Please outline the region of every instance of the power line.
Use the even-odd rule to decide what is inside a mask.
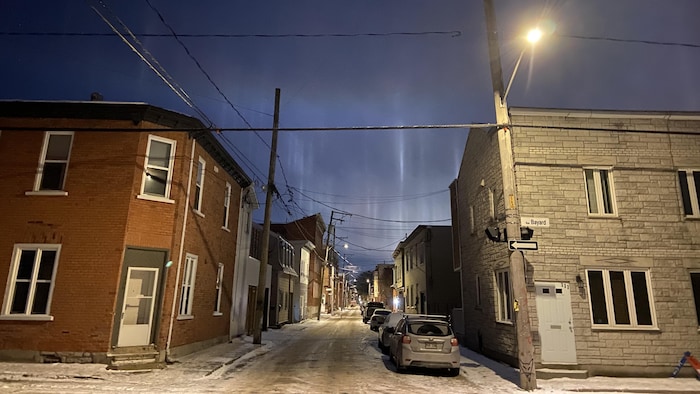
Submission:
[[[408,32],[380,32],[358,33],[320,33],[300,34],[296,33],[286,34],[236,34],[226,33],[178,34],[179,37],[188,38],[322,38],[333,37],[337,38],[344,37],[378,37],[401,36],[417,36],[440,35],[448,35],[453,38],[461,36],[462,32],[457,29],[452,31],[430,31]],[[103,37],[112,36],[112,33],[66,32],[0,32],[0,36],[53,36],[60,37],[64,36],[69,37]],[[138,37],[171,37],[171,34],[163,33],[133,33]]]
[[[556,33],[556,35],[561,37],[568,38],[587,40],[592,40],[605,41],[616,42],[629,43],[642,44],[664,46],[672,46],[694,48],[700,48],[700,44],[683,43],[679,42],[658,41],[650,40],[628,39],[610,37],[596,36],[571,35],[565,34],[560,34]]]

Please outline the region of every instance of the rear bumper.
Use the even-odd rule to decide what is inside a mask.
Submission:
[[[450,353],[445,353],[415,352],[405,348],[403,349],[402,354],[401,365],[405,366],[431,368],[459,368],[460,366],[461,358],[458,347],[454,347]]]

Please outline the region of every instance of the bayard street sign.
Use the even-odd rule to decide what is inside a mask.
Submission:
[[[508,242],[509,250],[515,251],[516,250],[524,251],[525,250],[538,250],[538,244],[536,241],[522,240],[509,240]]]

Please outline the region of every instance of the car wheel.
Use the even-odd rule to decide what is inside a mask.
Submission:
[[[447,371],[448,376],[455,377],[460,375],[460,368],[449,368]]]
[[[389,353],[389,347],[385,346],[380,343],[379,346],[379,347],[383,354],[388,355]]]

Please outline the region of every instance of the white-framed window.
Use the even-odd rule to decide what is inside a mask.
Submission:
[[[494,194],[493,190],[489,188],[488,191],[489,214],[489,218],[492,220],[495,220],[495,203]]]
[[[50,132],[46,132],[43,144],[37,172],[35,180],[34,191],[38,192],[53,191],[63,191],[65,184],[74,133],[70,131],[54,131]]]
[[[611,215],[615,215],[615,201],[612,175],[612,171],[608,169],[584,168],[585,183],[588,203],[588,211],[590,215],[600,216]]]
[[[691,284],[692,289],[694,298],[695,309],[697,320],[698,326],[700,326],[700,271],[696,271],[694,272],[690,272]]]
[[[206,164],[202,157],[199,157],[197,165],[196,180],[195,184],[194,205],[194,210],[201,213],[202,202],[204,181]]]
[[[496,278],[497,300],[497,321],[502,322],[512,322],[512,310],[511,305],[513,304],[509,272],[507,269],[495,271]]]
[[[61,248],[61,244],[15,244],[9,272],[5,296],[0,317],[4,318],[23,319],[52,320],[50,313],[51,302],[58,262]]]
[[[157,200],[170,200],[170,194],[173,171],[173,167],[176,145],[176,141],[160,137],[153,135],[149,135],[147,147],[141,193],[141,197]]]
[[[186,256],[182,282],[180,302],[179,313],[180,317],[192,317],[192,313],[194,293],[196,273],[198,256],[187,253]]]
[[[679,170],[678,173],[682,199],[683,203],[684,213],[686,217],[700,218],[700,171],[696,170]]]
[[[222,228],[227,230],[229,227],[230,203],[231,195],[231,185],[228,181],[226,184],[224,194],[224,210]]]
[[[478,308],[476,309],[481,308],[482,304],[481,291],[481,283],[480,276],[476,275],[475,286],[475,299],[474,297],[475,303],[475,307]]]
[[[215,289],[216,291],[215,306],[214,311],[214,315],[222,315],[221,308],[221,297],[223,286],[223,280],[224,266],[221,262],[218,265]]]
[[[589,299],[593,328],[639,328],[648,329],[656,326],[649,271],[644,269],[590,269],[585,271],[588,279]]]

